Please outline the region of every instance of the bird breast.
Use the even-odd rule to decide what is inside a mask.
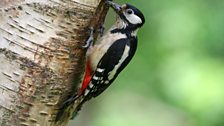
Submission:
[[[87,58],[89,58],[92,69],[95,70],[100,60],[109,48],[113,43],[120,39],[126,38],[128,37],[124,34],[120,33],[113,33],[107,32],[104,36],[99,39],[94,46],[89,49],[88,53],[89,57]]]

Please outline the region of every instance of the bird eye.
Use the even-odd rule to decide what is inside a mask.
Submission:
[[[128,14],[133,14],[133,10],[129,9],[125,12]]]

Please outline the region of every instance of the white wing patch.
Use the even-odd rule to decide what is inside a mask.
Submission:
[[[94,85],[91,83],[89,83],[88,87],[89,86],[91,89]]]
[[[134,30],[136,31],[131,32],[131,36],[137,36],[138,29]]]
[[[124,61],[129,55],[129,52],[130,48],[127,44],[125,47],[124,53],[123,53],[121,58],[118,63],[114,68],[109,74],[108,78],[109,80],[113,79],[113,78],[116,73],[118,69]]]
[[[96,71],[101,73],[102,71],[103,73],[104,69],[98,68]]]
[[[84,97],[85,96],[87,96],[90,91],[89,89],[85,89]]]
[[[110,32],[107,32],[104,36],[97,41],[95,46],[89,50],[88,55],[89,53],[88,57],[91,62],[91,65],[92,69],[93,69],[101,73],[100,71],[102,71],[105,69],[97,68],[97,66],[100,60],[111,46],[114,42],[117,42],[115,41],[123,38],[127,38],[126,34],[118,33],[111,34]],[[114,29],[116,25],[115,24],[114,28],[112,28],[108,31],[110,31]]]
[[[94,80],[98,80],[100,78],[94,75],[93,78]]]
[[[106,82],[105,80],[105,84],[109,84],[109,83],[108,79]]]

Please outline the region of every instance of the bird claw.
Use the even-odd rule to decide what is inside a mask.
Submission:
[[[80,47],[85,49],[90,47],[94,40],[94,31],[95,31],[93,27],[90,27],[89,30],[89,37],[85,43],[85,45],[80,45],[82,46]],[[97,31],[100,35],[100,37],[102,37],[104,33],[105,28],[103,28],[105,27],[101,25],[98,29]]]
[[[100,35],[100,37],[102,37],[104,33],[105,27],[102,25],[101,25],[98,30],[98,31]]]
[[[92,43],[94,39],[93,35],[94,37],[94,28],[92,27],[90,27],[89,31],[89,35],[90,34],[88,39],[85,43],[85,45],[80,46],[83,48],[89,48]]]

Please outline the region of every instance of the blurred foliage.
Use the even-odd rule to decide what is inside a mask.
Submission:
[[[139,41],[137,53],[132,61],[129,65],[120,75],[109,89],[97,98],[87,103],[81,112],[80,116],[70,123],[71,125],[86,126],[224,126],[224,63],[223,65],[224,57],[224,1],[222,0],[139,0],[121,0],[115,2],[123,3],[127,2],[136,6],[145,13],[146,23],[140,30],[138,35]],[[105,24],[109,27],[114,20],[115,14],[111,11]]]

